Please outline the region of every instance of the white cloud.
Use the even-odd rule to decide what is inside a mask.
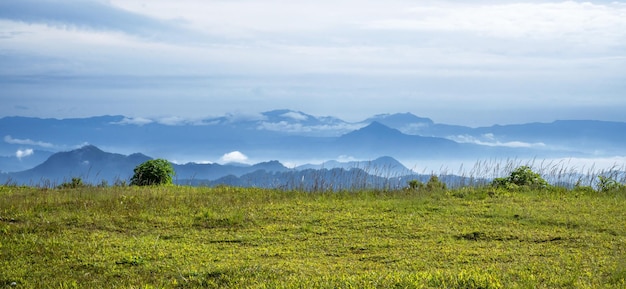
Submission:
[[[18,159],[22,159],[22,158],[30,156],[34,154],[34,153],[33,149],[27,149],[21,150],[23,149],[18,149],[15,154]]]
[[[298,112],[292,111],[288,112],[287,112],[279,116],[290,118],[297,121],[304,121],[308,119],[308,116]]]
[[[168,125],[172,126],[181,125],[187,124],[188,120],[184,118],[176,116],[171,116],[167,117],[163,117],[157,120],[157,122],[164,125]]]
[[[363,127],[363,124],[341,123],[334,125],[328,124],[307,126],[300,123],[290,123],[286,121],[274,122],[267,122],[263,121],[258,125],[257,129],[289,133],[305,133],[323,136],[337,136]]]
[[[152,120],[146,118],[138,117],[133,118],[125,117],[124,119],[118,122],[114,122],[111,124],[124,125],[135,125],[142,126],[146,124],[149,124],[153,122]]]
[[[448,138],[454,141],[461,143],[470,143],[479,145],[490,146],[506,147],[517,148],[539,148],[546,147],[545,143],[531,143],[519,141],[514,141],[502,142],[497,140],[493,134],[489,133],[483,135],[483,139],[477,138],[473,136],[469,135],[463,135],[449,136]]]
[[[259,112],[238,112],[236,113],[228,113],[225,117],[229,122],[234,123],[239,122],[254,121],[258,121],[265,120],[268,118]]]
[[[9,97],[0,109],[1,115],[15,115],[15,107],[33,107],[27,113],[37,116],[58,117],[97,115],[113,112],[130,115],[165,115],[203,116],[241,109],[243,102],[249,113],[273,109],[277,106],[344,117],[367,117],[375,113],[412,110],[438,120],[466,124],[479,121],[484,125],[508,122],[515,116],[533,122],[539,114],[529,112],[544,107],[543,120],[555,120],[557,108],[573,116],[605,119],[610,109],[612,120],[624,120],[623,78],[626,61],[626,5],[622,2],[469,1],[349,0],[292,1],[286,0],[242,1],[156,0],[109,0],[91,4],[68,0],[46,1],[44,10],[29,5],[37,1],[12,0],[3,5],[18,7],[0,13],[0,63],[3,89]],[[89,101],[79,101],[71,95],[89,95]],[[127,123],[141,125],[142,119],[129,119]],[[297,82],[293,75],[302,76],[305,81]],[[596,107],[589,108],[590,94]],[[495,117],[494,107],[504,112]],[[166,124],[176,124],[178,120],[168,119]],[[116,81],[102,75],[118,76]],[[86,9],[95,5],[102,10]],[[499,109],[513,107],[509,112]]]
[[[9,135],[5,135],[4,140],[5,142],[10,144],[31,145],[38,146],[46,148],[53,148],[54,146],[53,144],[45,142],[39,141],[34,141],[30,139],[17,139],[13,138]]]
[[[340,162],[348,162],[359,161],[355,157],[347,155],[341,155],[337,157],[337,161]]]
[[[224,154],[219,160],[223,163],[247,163],[248,159],[248,157],[239,151],[235,151]]]
[[[618,40],[626,34],[626,20],[624,16],[626,12],[626,5],[615,2],[608,5],[595,4],[587,2],[564,1],[557,3],[505,3],[477,5],[473,3],[438,5],[425,5],[410,8],[404,15],[400,14],[388,19],[371,22],[369,27],[376,29],[400,30],[445,31],[465,31],[506,38],[551,38],[583,40],[590,36],[608,39]]]

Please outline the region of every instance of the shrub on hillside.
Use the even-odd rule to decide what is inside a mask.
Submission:
[[[166,160],[162,159],[155,159],[153,160],[149,160],[137,166],[134,170],[134,174],[131,180],[131,185],[143,186],[154,185],[163,185],[172,184],[174,172],[172,165]]]
[[[622,190],[626,188],[626,185],[622,184],[613,178],[612,177],[602,176],[598,176],[597,191],[600,192],[605,193],[617,191]]]
[[[434,175],[432,175],[426,184],[423,183],[418,180],[414,179],[408,182],[408,190],[423,191],[421,190],[428,191],[437,191],[446,190],[447,188],[446,184],[440,181],[438,177]]]
[[[72,178],[71,182],[65,182],[58,186],[59,189],[68,189],[79,188],[87,186],[88,185],[84,184],[81,178],[75,177],[76,178]]]
[[[492,181],[492,186],[499,188],[511,189],[526,188],[531,188],[535,189],[540,188],[545,188],[549,186],[546,180],[542,178],[540,174],[533,172],[531,168],[527,166],[520,166],[511,172],[511,174],[507,177],[497,178]]]

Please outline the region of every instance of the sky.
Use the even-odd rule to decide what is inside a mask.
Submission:
[[[22,116],[69,118],[102,115],[123,115],[131,117],[171,117],[194,118],[221,116],[227,114],[254,114],[280,108],[292,109],[318,116],[334,116],[349,121],[360,121],[376,114],[409,112],[442,123],[475,126],[569,119],[626,120],[626,1],[506,1],[322,0],[316,1],[280,0],[1,0],[0,9],[0,116]]]

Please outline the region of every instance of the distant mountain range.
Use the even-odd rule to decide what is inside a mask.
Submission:
[[[345,189],[359,187],[396,187],[401,186],[409,179],[427,179],[428,176],[416,174],[391,157],[382,157],[371,161],[349,162],[328,161],[320,165],[309,164],[289,169],[276,160],[251,165],[237,164],[172,164],[176,173],[175,182],[179,184],[212,186],[219,185],[250,186],[271,188],[310,189]],[[31,169],[18,172],[0,173],[0,183],[39,186],[57,186],[74,178],[80,178],[86,183],[111,185],[129,182],[135,167],[151,158],[139,153],[128,155],[106,152],[90,144],[78,149],[53,154],[47,160]]]
[[[505,158],[549,158],[626,156],[626,123],[584,120],[566,120],[549,123],[534,123],[514,125],[498,125],[476,128],[435,123],[430,119],[416,116],[410,113],[377,115],[360,122],[347,122],[334,117],[318,117],[292,110],[276,110],[254,115],[227,115],[220,117],[191,120],[179,118],[150,119],[119,116],[105,116],[71,119],[47,119],[24,117],[5,117],[0,119],[0,172],[24,172],[40,164],[54,153],[70,151],[91,144],[110,152],[127,155],[138,152],[157,158],[164,158],[176,163],[214,163],[201,169],[203,173],[209,174],[219,168],[217,163],[239,162],[256,163],[272,160],[293,164],[318,163],[322,161],[343,159],[352,160],[373,160],[381,156],[389,156],[406,163],[434,160],[462,160],[475,161],[480,159]],[[108,174],[103,171],[117,167],[94,168],[91,173]],[[230,159],[225,156],[232,152],[238,152],[241,159]],[[180,170],[186,176],[197,170]],[[73,172],[64,170],[64,174]]]

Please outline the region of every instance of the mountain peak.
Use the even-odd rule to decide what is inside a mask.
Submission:
[[[379,114],[372,117],[366,120],[366,122],[377,121],[389,126],[403,125],[419,123],[431,124],[435,123],[431,119],[419,117],[409,112],[404,113],[386,114]]]
[[[354,133],[367,134],[375,134],[380,136],[397,135],[401,135],[402,133],[398,130],[390,127],[378,121],[373,121],[368,125],[362,128],[355,131],[354,132]]]
[[[88,144],[74,150],[74,152],[83,153],[104,153],[104,151],[103,151],[94,145]]]
[[[377,121],[374,121],[368,125],[364,127],[341,136],[341,139],[354,139],[363,141],[382,140],[386,140],[404,136],[404,134],[398,130],[387,126]]]
[[[315,119],[316,118],[300,111],[296,111],[287,109],[277,109],[279,110],[274,110],[262,113],[266,117],[267,117],[269,121],[274,121],[287,120],[299,122],[303,121],[307,121],[311,119]]]

